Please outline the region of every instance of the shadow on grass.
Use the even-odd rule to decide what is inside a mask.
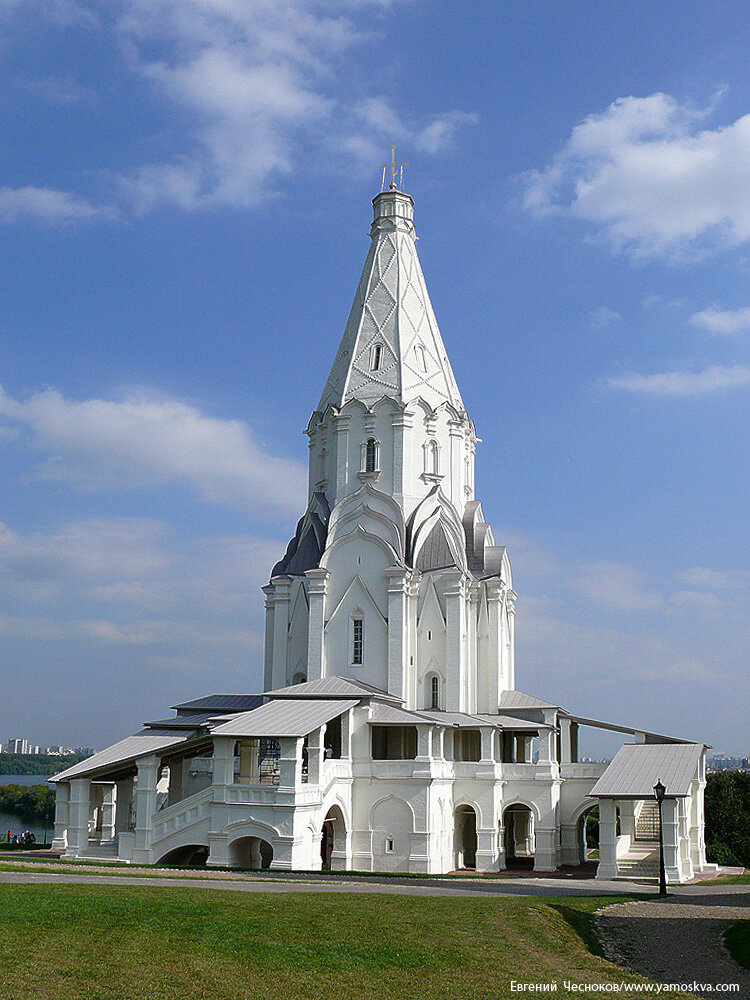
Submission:
[[[724,942],[730,954],[735,961],[744,968],[750,970],[750,920],[742,920],[726,929],[724,936]]]
[[[558,912],[583,941],[590,952],[598,957],[605,957],[603,949],[596,930],[594,913],[577,909],[561,904],[550,902],[549,907]]]

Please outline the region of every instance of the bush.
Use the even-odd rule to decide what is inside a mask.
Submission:
[[[55,792],[53,788],[43,784],[28,786],[11,784],[0,786],[0,812],[17,816],[23,821],[42,825],[51,823],[54,813]]]
[[[707,859],[712,862],[724,865],[750,867],[750,773],[735,771],[708,775],[705,796]]]

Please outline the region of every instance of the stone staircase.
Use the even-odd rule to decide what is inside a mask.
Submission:
[[[658,841],[659,829],[658,806],[655,801],[645,800],[635,821],[635,834],[628,853],[618,859],[618,869],[620,877],[635,879],[659,879],[659,846]]]

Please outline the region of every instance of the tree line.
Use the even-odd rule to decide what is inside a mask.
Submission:
[[[707,861],[726,866],[750,867],[750,772],[730,771],[708,775],[705,796],[706,829],[705,834]]]
[[[72,754],[64,756],[40,754],[35,755],[0,753],[0,775],[38,775],[51,776],[87,758],[89,754]]]
[[[0,812],[16,816],[25,822],[40,825],[51,825],[54,817],[55,789],[45,784],[23,786],[14,784],[0,786]]]

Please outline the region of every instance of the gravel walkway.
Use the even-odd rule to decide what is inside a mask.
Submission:
[[[750,918],[747,894],[738,894],[734,900],[729,896],[719,896],[697,902],[690,898],[675,896],[666,901],[641,901],[616,904],[602,908],[596,914],[597,929],[606,957],[615,963],[637,972],[658,983],[739,983],[740,991],[725,995],[750,1000],[750,973],[734,961],[724,947],[722,936],[725,929],[738,920]],[[716,997],[715,993],[695,989],[692,995],[703,997]]]

